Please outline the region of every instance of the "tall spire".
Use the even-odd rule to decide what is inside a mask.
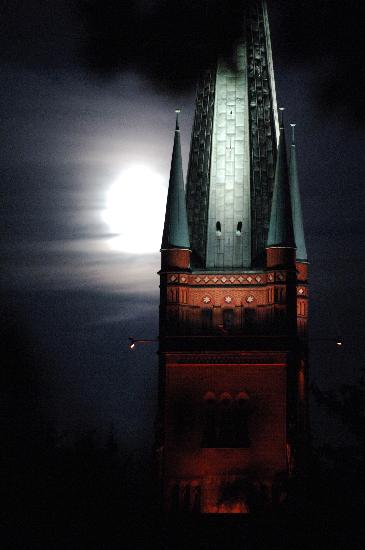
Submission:
[[[280,131],[278,153],[275,175],[271,213],[268,237],[267,247],[278,246],[294,248],[295,246],[292,211],[290,191],[290,187],[285,135],[283,119],[283,108],[280,108],[281,112]]]
[[[190,249],[185,196],[181,151],[179,121],[178,116],[180,111],[176,109],[176,124],[170,174],[169,185],[166,209],[164,228],[161,249],[179,248]]]
[[[230,56],[221,56],[215,66],[203,73],[197,88],[196,107],[192,133],[186,191],[188,221],[191,240],[193,267],[208,270],[226,270],[264,266],[265,252],[275,169],[279,130],[269,26],[265,0],[250,0],[242,3],[242,31]]]
[[[304,235],[303,223],[298,176],[296,155],[295,132],[295,124],[291,124],[292,130],[292,141],[290,151],[290,185],[293,220],[294,232],[296,247],[297,247],[296,256],[297,260],[307,260],[307,254]]]

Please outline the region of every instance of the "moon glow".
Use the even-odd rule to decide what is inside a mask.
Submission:
[[[163,228],[166,202],[167,190],[163,184],[164,178],[146,166],[132,166],[122,172],[120,176],[110,188],[107,194],[106,207],[102,215],[111,232],[116,235],[107,242],[112,249],[128,253],[141,254],[158,252],[160,248]]]

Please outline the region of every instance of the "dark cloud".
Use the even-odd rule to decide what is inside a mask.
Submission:
[[[57,81],[59,68],[70,67],[87,70],[102,78],[131,70],[147,77],[156,88],[172,95],[193,88],[200,72],[214,61],[219,51],[229,51],[232,43],[239,34],[242,23],[242,12],[247,0],[204,0],[193,2],[189,0],[109,0],[55,0],[50,3],[43,0],[31,0],[27,2],[4,2],[1,13],[3,30],[0,39],[0,59],[49,74]],[[365,82],[362,55],[365,50],[365,36],[362,28],[361,3],[356,0],[337,2],[330,0],[269,0],[270,19],[275,59],[297,67],[310,65],[315,76],[311,85],[313,98],[319,111],[335,115],[358,125],[364,124],[363,93]]]
[[[3,31],[0,40],[0,58],[14,64],[34,68],[57,77],[57,71],[63,67],[83,68],[100,77],[113,76],[118,73],[132,70],[146,76],[157,89],[172,94],[193,88],[200,72],[212,63],[220,51],[228,52],[242,25],[242,12],[247,0],[202,0],[198,2],[187,0],[109,0],[55,0],[51,3],[43,0],[31,0],[27,2],[5,2],[2,8]],[[280,58],[283,63],[297,66],[310,65],[315,76],[311,85],[317,108],[327,113],[334,113],[345,121],[348,116],[358,125],[364,122],[362,91],[365,85],[362,58],[365,47],[361,13],[361,3],[357,0],[338,2],[331,0],[268,0],[275,59]]]
[[[219,0],[204,0],[197,2],[182,0],[157,1],[149,3],[130,0],[123,2],[113,0],[107,3],[97,0],[86,0],[82,5],[81,15],[87,32],[86,60],[92,70],[105,74],[111,73],[117,70],[135,68],[150,77],[154,84],[171,92],[192,86],[201,70],[207,67],[214,62],[219,51],[229,53],[233,41],[240,33],[242,22],[242,0],[231,0],[228,9],[226,3]]]
[[[85,60],[91,70],[104,75],[133,67],[148,76],[156,86],[172,92],[189,87],[194,83],[200,71],[213,62],[220,51],[229,52],[233,40],[239,35],[242,22],[243,0],[233,0],[228,3],[221,0],[193,2],[182,0],[156,1],[148,4],[131,0],[127,2],[111,1],[106,4],[101,0],[86,0],[83,4],[82,17],[86,32]],[[319,108],[351,115],[356,122],[363,122],[362,107],[362,92],[365,83],[361,57],[364,47],[364,34],[361,27],[360,4],[355,0],[338,3],[329,0],[315,1],[270,0],[270,11],[275,54],[289,64],[311,64],[316,77],[315,95]]]

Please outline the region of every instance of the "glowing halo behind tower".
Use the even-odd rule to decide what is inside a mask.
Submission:
[[[160,250],[161,235],[163,227],[163,220],[166,201],[167,190],[163,183],[163,177],[144,165],[133,165],[123,171],[107,192],[106,207],[102,214],[103,221],[109,226],[111,232],[114,236],[109,239],[108,243],[111,248],[122,252],[135,254],[156,253]]]

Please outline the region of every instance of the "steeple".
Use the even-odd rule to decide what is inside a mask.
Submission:
[[[287,158],[285,134],[283,119],[283,108],[281,109],[281,118],[279,142],[278,153],[275,175],[271,213],[268,237],[267,246],[274,247],[295,248],[291,199],[288,165]]]
[[[176,538],[176,520],[189,531],[189,515],[204,514],[269,514],[274,513],[284,494],[278,480],[284,473],[288,480],[302,479],[307,448],[307,374],[308,262],[296,260],[290,176],[283,121],[278,119],[266,0],[249,0],[242,3],[242,32],[229,59],[222,57],[202,77],[197,90],[196,108],[191,141],[185,203],[178,122],[176,129],[161,255],[159,326],[159,396],[156,441],[156,452],[167,545],[172,547]],[[254,504],[243,489],[252,475],[265,490]],[[299,490],[287,495],[301,505]]]
[[[296,253],[296,257],[298,261],[302,260],[307,261],[307,254],[304,235],[303,223],[298,176],[296,155],[295,132],[295,124],[291,124],[292,130],[292,141],[290,151],[290,187],[292,208],[294,232],[295,241],[297,249]]]
[[[191,240],[193,268],[209,270],[230,270],[264,266],[264,260],[270,214],[270,205],[273,187],[279,129],[269,26],[265,0],[252,0],[242,3],[242,33],[234,47],[233,55],[228,58],[222,55],[215,66],[203,73],[197,88],[196,107],[192,134],[186,187],[188,220]]]
[[[169,185],[166,209],[165,220],[161,249],[163,250],[170,249],[190,249],[185,196],[181,151],[180,133],[178,116],[180,111],[176,109],[176,124],[170,174]]]

